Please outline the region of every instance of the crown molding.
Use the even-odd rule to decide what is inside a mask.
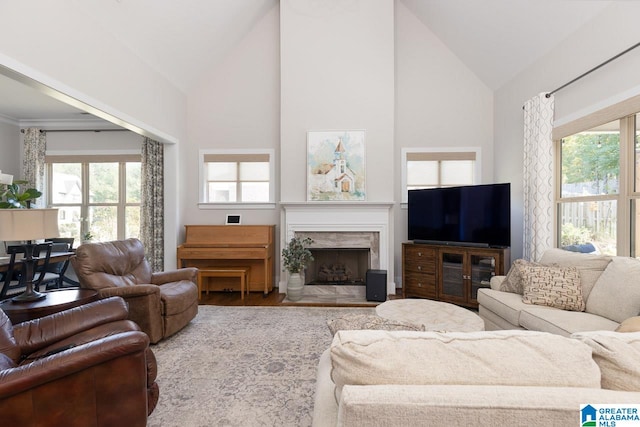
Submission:
[[[0,123],[5,123],[16,126],[20,126],[19,121],[11,117],[1,114],[0,115]]]
[[[89,119],[36,119],[20,120],[18,125],[22,128],[39,128],[43,130],[58,130],[62,129],[77,130],[96,130],[121,129],[121,127],[101,119],[95,118],[91,118]]]

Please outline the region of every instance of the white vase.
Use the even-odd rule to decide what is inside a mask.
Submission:
[[[287,298],[291,301],[299,301],[302,297],[303,290],[304,286],[300,273],[290,273],[289,278],[287,284]]]

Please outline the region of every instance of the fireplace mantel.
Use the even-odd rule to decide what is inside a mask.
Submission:
[[[392,229],[393,202],[283,202],[281,216],[281,247],[285,247],[296,232],[368,232],[379,233],[379,269],[387,270],[387,294],[395,294],[395,287],[393,270]],[[279,284],[280,292],[286,292],[287,275],[283,273]]]

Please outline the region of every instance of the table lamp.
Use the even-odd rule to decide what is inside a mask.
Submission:
[[[24,257],[23,261],[25,276],[25,282],[26,288],[23,293],[13,298],[12,301],[17,302],[28,302],[45,298],[46,294],[35,291],[33,285],[33,279],[38,259],[33,256],[35,245],[33,241],[39,239],[59,236],[58,223],[58,209],[0,209],[0,240],[5,241],[24,241]]]
[[[13,182],[13,175],[7,174],[5,174],[0,171],[0,184],[9,185],[11,185]]]

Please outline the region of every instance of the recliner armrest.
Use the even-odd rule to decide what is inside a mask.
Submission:
[[[105,298],[114,296],[118,296],[126,299],[134,297],[139,297],[147,295],[152,295],[156,294],[159,296],[160,291],[157,285],[149,284],[138,284],[140,285],[112,287],[100,289],[99,292],[100,297]]]
[[[37,319],[13,325],[13,332],[16,343],[24,353],[28,353],[62,340],[78,333],[106,323],[127,319],[128,315],[128,305],[122,298],[114,297],[97,301],[50,315]]]
[[[149,339],[145,333],[138,331],[131,331],[110,336],[59,352],[16,367],[0,371],[0,400],[28,390],[103,363],[138,352],[144,352],[149,344]],[[119,372],[118,375],[128,375],[124,372]]]
[[[187,280],[196,283],[198,269],[193,267],[188,267],[170,271],[152,273],[151,283],[157,285],[161,285],[166,283],[177,282],[183,280]]]

